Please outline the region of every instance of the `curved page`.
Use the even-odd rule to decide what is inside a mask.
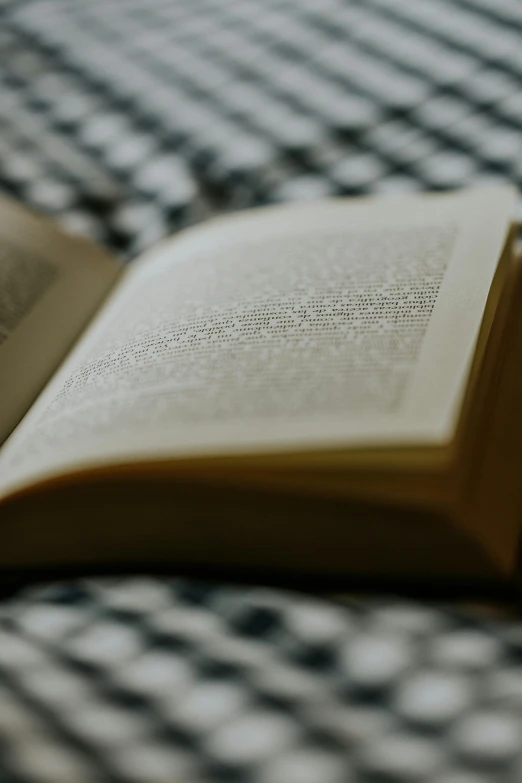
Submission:
[[[511,189],[488,189],[445,195],[335,201],[258,210],[211,222],[161,246],[136,264],[102,314],[7,444],[0,459],[1,485],[5,491],[35,479],[108,462],[322,452],[329,450],[444,445],[454,432],[490,285],[506,238],[514,199]]]

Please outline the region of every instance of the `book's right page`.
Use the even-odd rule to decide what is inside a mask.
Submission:
[[[487,189],[453,194],[379,199],[341,200],[252,211],[193,229],[157,248],[136,264],[97,321],[6,445],[0,463],[3,492],[37,479],[96,466],[148,459],[177,460],[284,455],[287,464],[300,455],[374,448],[440,446],[452,440],[490,287],[509,228],[515,195],[510,189]]]

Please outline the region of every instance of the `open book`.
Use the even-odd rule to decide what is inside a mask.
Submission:
[[[325,201],[321,203],[264,208],[214,220],[159,245],[126,269],[97,246],[65,235],[48,222],[5,200],[0,206],[0,565],[1,569],[156,562],[183,568],[208,566],[335,576],[504,577],[514,572],[522,513],[522,278],[514,251],[513,207],[516,195],[506,187],[446,194]]]

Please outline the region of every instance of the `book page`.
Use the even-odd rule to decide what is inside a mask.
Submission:
[[[120,265],[94,245],[60,232],[51,221],[36,216],[7,198],[0,198],[0,443],[5,440],[27,410],[112,286],[120,271]]]
[[[215,221],[164,244],[135,265],[102,315],[8,443],[0,462],[4,486],[69,469],[129,460],[318,453],[330,450],[447,444],[453,435],[492,278],[506,237],[514,199],[512,190],[496,189],[441,196],[346,200],[259,210]]]

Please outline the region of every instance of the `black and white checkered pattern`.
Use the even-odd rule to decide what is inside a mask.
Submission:
[[[519,0],[365,0],[357,2],[338,0],[169,0],[91,0],[86,4],[71,0],[1,0],[1,156],[3,185],[29,204],[58,215],[64,224],[132,255],[170,232],[214,212],[285,200],[385,191],[451,188],[495,179],[522,184],[522,57],[520,43],[522,16]]]
[[[0,0],[0,186],[27,204],[57,217],[65,227],[103,242],[128,258],[170,233],[213,214],[266,203],[344,194],[451,188],[495,180],[522,186],[522,0],[73,0]],[[28,592],[0,605],[0,783],[407,783],[514,783],[522,779],[522,625],[514,621],[486,621],[416,603],[362,601],[345,605],[278,591],[144,577],[63,584]]]
[[[3,748],[1,780],[89,783],[95,781],[149,783],[252,781],[259,783],[343,783],[347,781],[516,781],[522,773],[520,742],[522,727],[522,626],[493,620],[480,623],[453,612],[395,601],[340,604],[269,589],[232,587],[145,578],[61,584],[25,595],[5,606],[0,614],[0,732]]]

